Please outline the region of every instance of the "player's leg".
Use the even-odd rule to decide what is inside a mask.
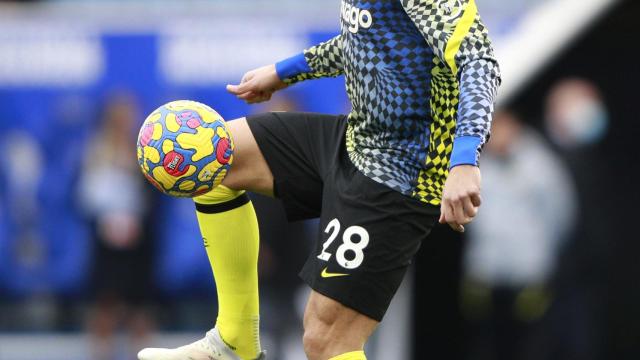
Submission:
[[[219,360],[254,359],[260,357],[258,283],[257,266],[259,242],[258,225],[254,209],[243,189],[268,194],[272,193],[273,176],[244,118],[228,122],[228,128],[235,144],[234,163],[223,183],[208,193],[194,198],[197,217],[207,254],[214,274],[218,297],[219,310],[215,329],[209,332],[205,338],[194,343],[177,349],[146,349],[140,352],[139,358],[145,360],[177,360],[181,359],[208,360],[212,359]]]
[[[291,221],[319,216],[322,193],[321,168],[315,156],[320,152],[316,147],[327,139],[336,139],[344,135],[345,117],[303,113],[268,113],[228,122],[228,127],[235,144],[233,166],[220,186],[207,194],[195,199],[201,231],[205,239],[217,286],[220,307],[217,325],[204,339],[177,349],[146,349],[138,356],[143,360],[225,360],[250,359],[258,348],[257,308],[258,302],[256,262],[257,258],[258,232],[253,209],[244,196],[243,189],[269,195],[274,194],[281,199]]]
[[[221,184],[229,188],[239,190],[247,190],[269,196],[273,196],[273,190],[274,178],[269,166],[266,161],[247,122],[246,118],[239,119],[227,122],[227,126],[233,138],[235,146],[234,153],[234,161],[231,169]]]
[[[366,342],[378,324],[378,322],[344,305],[313,290],[308,301],[304,316],[304,334],[303,341],[305,353],[310,360],[362,360],[366,359],[363,349]]]
[[[257,219],[253,206],[244,190],[271,195],[273,191],[273,176],[245,119],[241,118],[227,123],[235,144],[233,165],[221,186],[206,194],[195,198],[197,218],[209,260],[214,274],[218,298],[219,308],[216,326],[223,340],[227,344],[243,359],[255,359],[261,350],[259,336],[259,310],[257,265],[259,244],[259,235]]]
[[[321,159],[334,165],[326,176],[324,185],[319,237],[313,253],[308,259],[301,273],[301,277],[313,290],[306,310],[304,343],[307,356],[313,360],[338,360],[365,359],[363,347],[376,326],[382,319],[407,270],[409,264],[438,218],[439,210],[436,206],[430,206],[400,193],[366,176],[354,166],[342,140],[338,139],[339,150],[333,157],[326,155]]]

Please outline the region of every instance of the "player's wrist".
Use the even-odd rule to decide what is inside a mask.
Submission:
[[[305,73],[311,72],[310,68],[303,53],[300,53],[296,55],[278,62],[275,65],[276,74],[281,81],[292,78],[300,74]]]
[[[454,139],[453,148],[450,159],[450,164],[449,168],[451,169],[455,167],[463,165],[478,166],[479,156],[482,140],[480,137],[472,136],[459,136]]]

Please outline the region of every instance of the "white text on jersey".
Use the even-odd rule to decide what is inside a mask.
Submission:
[[[357,33],[360,28],[369,29],[373,23],[373,19],[371,14],[369,10],[364,9],[360,9],[350,4],[343,2],[341,8],[341,12],[343,21],[348,25],[348,30],[352,33]]]

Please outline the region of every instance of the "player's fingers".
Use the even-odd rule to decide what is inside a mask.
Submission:
[[[455,231],[460,232],[464,232],[464,227],[457,222],[456,218],[455,209],[455,205],[453,201],[449,202],[448,203],[446,209],[447,209],[446,214],[446,220],[449,226]]]
[[[272,94],[273,93],[267,93],[261,100],[262,102],[271,100]]]
[[[479,193],[475,193],[470,196],[470,197],[472,204],[476,207],[482,206],[481,205],[482,201],[481,196]]]
[[[463,200],[463,205],[464,215],[470,220],[474,218],[477,214],[478,209],[475,205],[474,207],[471,197],[465,197]]]
[[[272,93],[270,92],[259,92],[255,94],[257,95],[246,101],[250,104],[263,102],[271,99]]]
[[[237,97],[243,100],[248,101],[252,101],[256,98],[260,96],[260,93],[252,91],[250,91],[237,95]]]
[[[245,83],[251,80],[255,77],[255,74],[253,72],[249,72],[245,74],[244,74],[242,78],[240,84]]]
[[[242,93],[239,89],[240,85],[227,84],[226,86],[226,90],[231,93],[235,95],[238,95]]]
[[[440,215],[439,220],[438,220],[440,224],[445,224],[446,222],[445,216],[444,215],[444,211],[441,205],[441,211]]]
[[[452,202],[453,221],[454,220],[456,224],[461,224],[459,225],[465,224],[469,222],[468,219],[465,214],[462,199]]]
[[[458,224],[454,222],[450,222],[449,224],[450,226],[453,230],[458,232],[463,233],[465,232],[465,229],[463,225]]]
[[[445,199],[445,200],[442,201],[441,208],[441,217],[442,223],[449,223],[449,222],[454,220],[451,205],[449,201]]]
[[[226,87],[227,91],[228,91],[233,94],[238,95],[248,92],[253,90],[253,82],[245,82],[237,85],[229,84]]]
[[[447,200],[448,201],[443,201],[441,208],[442,209],[441,216],[443,223],[448,223],[450,227],[454,230],[458,232],[464,232],[464,227],[455,221],[455,217],[453,203]]]

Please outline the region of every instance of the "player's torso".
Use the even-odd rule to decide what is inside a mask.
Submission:
[[[341,10],[341,25],[347,90],[354,109],[349,118],[347,144],[352,160],[366,175],[403,193],[415,196],[418,184],[429,166],[429,147],[433,121],[431,108],[432,74],[437,62],[433,51],[404,10],[399,0],[343,0]]]

